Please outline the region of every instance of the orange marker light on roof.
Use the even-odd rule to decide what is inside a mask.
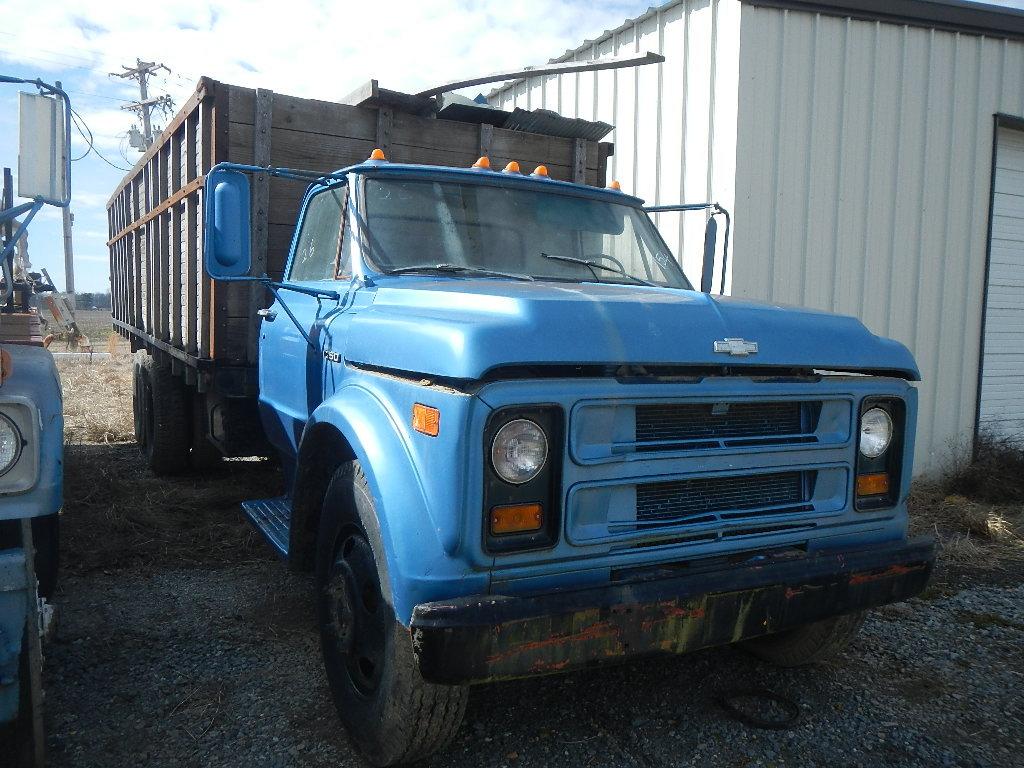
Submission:
[[[369,156],[369,160],[376,161],[385,161],[386,159],[385,155],[382,149],[378,148],[374,148]]]
[[[531,175],[547,177],[549,176],[548,168],[544,165],[538,165],[535,169]]]
[[[509,173],[520,173],[520,167],[517,161],[510,161],[504,169],[504,172]]]
[[[616,180],[612,180],[608,186],[608,188],[614,190],[621,191],[621,186],[620,182]]]
[[[474,168],[490,170],[490,159],[486,156],[481,156],[472,166]]]

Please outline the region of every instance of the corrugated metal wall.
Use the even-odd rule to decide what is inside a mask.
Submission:
[[[916,471],[940,471],[954,443],[968,441],[974,428],[992,152],[993,114],[1024,114],[1024,43],[744,5],[741,20],[735,268],[733,290],[738,295],[822,308],[859,316],[873,332],[903,340],[916,355],[922,374]]]
[[[665,63],[630,69],[529,78],[510,84],[491,93],[491,103],[502,108],[549,108],[567,116],[601,120],[617,126],[607,139],[615,143],[615,153],[609,160],[608,178],[620,180],[623,190],[644,198],[650,203],[702,202],[712,198],[732,210],[734,189],[740,6],[736,0],[689,0],[664,5],[560,57],[557,61],[584,60],[636,51],[656,51],[667,57]],[[699,213],[657,215],[657,224],[693,283],[699,284],[705,216]]]

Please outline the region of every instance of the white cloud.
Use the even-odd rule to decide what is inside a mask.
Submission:
[[[78,0],[4,0],[4,23],[0,31],[0,67],[2,71],[63,82],[105,161],[93,154],[73,166],[76,251],[91,254],[75,258],[81,265],[75,278],[80,290],[99,289],[107,284],[106,257],[101,258],[106,236],[105,202],[124,172],[140,155],[126,146],[124,135],[135,118],[120,106],[138,95],[137,83],[107,76],[140,57],[164,63],[174,71],[152,79],[152,95],[168,92],[179,106],[188,98],[201,74],[242,86],[270,88],[279,93],[329,100],[339,99],[372,77],[391,90],[415,91],[453,79],[546,61],[645,10],[650,0],[619,0],[611,2],[532,0],[398,0],[388,3],[348,0],[291,0],[286,3],[245,2],[241,0],[178,0],[174,3],[111,2],[83,4]],[[41,212],[40,225],[32,232],[34,260],[48,267],[55,278],[63,273],[58,210]],[[0,90],[0,165],[14,165],[14,132],[2,116],[12,94]],[[72,152],[80,156],[88,145],[76,134]]]

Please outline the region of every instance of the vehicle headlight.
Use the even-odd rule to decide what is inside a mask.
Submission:
[[[862,455],[871,459],[876,458],[886,451],[890,444],[893,436],[893,421],[888,412],[880,408],[874,407],[864,412],[861,418],[860,426],[859,449]]]
[[[496,434],[491,447],[491,459],[494,470],[501,479],[513,484],[520,484],[528,482],[537,476],[544,466],[548,453],[548,441],[542,428],[532,421],[525,419],[515,419],[502,426]]]
[[[20,457],[24,442],[22,434],[14,422],[4,414],[0,414],[0,476],[4,475],[14,467]]]

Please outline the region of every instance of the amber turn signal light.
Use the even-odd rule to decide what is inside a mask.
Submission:
[[[537,503],[526,504],[497,506],[491,509],[490,522],[490,530],[493,535],[497,535],[537,531],[543,526],[543,509],[541,504]]]
[[[890,491],[890,479],[888,473],[883,472],[881,473],[871,473],[858,475],[856,481],[856,490],[858,496],[870,496],[886,494]]]
[[[435,408],[417,403],[413,405],[412,424],[414,430],[428,436],[435,437],[439,435],[440,415],[439,410]]]

